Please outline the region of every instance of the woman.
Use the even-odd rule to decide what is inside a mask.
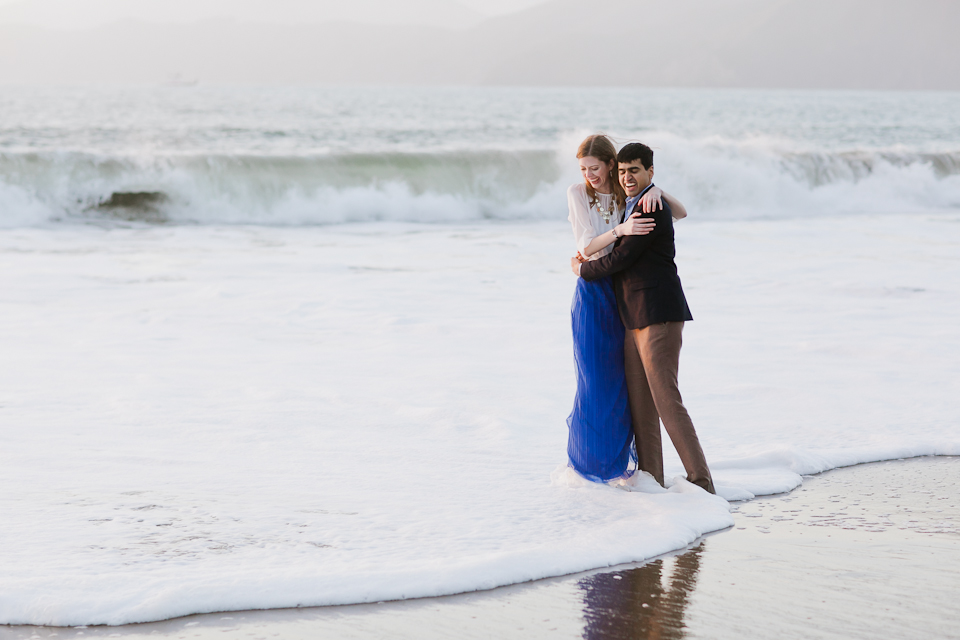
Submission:
[[[584,477],[596,482],[607,482],[632,475],[628,468],[630,460],[636,461],[623,364],[624,329],[618,313],[616,299],[610,277],[590,282],[578,277],[572,308],[572,317],[577,386],[574,408],[567,420],[569,429],[568,454],[571,466]],[[602,135],[592,135],[582,142],[577,153],[584,182],[573,185],[568,190],[569,217],[581,259],[595,259],[610,253],[617,238],[627,235],[646,235],[655,227],[651,219],[643,219],[639,213],[620,223],[626,199],[618,179],[616,150],[610,139]],[[666,198],[677,220],[687,215],[683,205],[656,187],[651,187],[640,201],[643,212],[652,212]]]

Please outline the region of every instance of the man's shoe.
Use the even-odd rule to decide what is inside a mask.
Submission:
[[[708,478],[701,478],[690,480],[689,478],[688,481],[700,487],[709,493],[716,495],[716,491],[711,478],[707,477]]]

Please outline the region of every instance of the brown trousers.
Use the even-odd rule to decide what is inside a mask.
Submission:
[[[682,344],[683,322],[667,322],[625,332],[625,369],[634,435],[640,469],[649,473],[662,485],[664,478],[660,424],[661,420],[679,455],[686,471],[688,480],[710,492],[715,493],[711,475],[690,416],[683,404],[678,385],[679,356]]]

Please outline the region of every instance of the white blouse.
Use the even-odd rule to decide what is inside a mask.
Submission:
[[[569,213],[568,219],[571,223],[578,250],[583,253],[587,245],[596,237],[615,227],[619,222],[623,212],[618,209],[610,219],[609,223],[605,222],[601,216],[596,205],[590,206],[585,184],[581,182],[573,185],[567,190]],[[615,205],[613,194],[604,194],[596,193],[599,205],[608,210]],[[614,247],[612,243],[588,258],[593,260],[613,252]]]

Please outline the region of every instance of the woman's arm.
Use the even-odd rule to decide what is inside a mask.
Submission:
[[[667,201],[671,208],[672,216],[675,220],[680,220],[688,216],[687,211],[682,203],[678,200],[665,192],[663,192],[663,198]]]
[[[615,242],[617,238],[629,235],[645,235],[650,233],[656,225],[651,218],[642,218],[640,213],[635,214],[626,221],[597,236],[595,234],[589,211],[589,204],[584,189],[579,185],[573,185],[568,190],[568,203],[569,213],[568,220],[570,221],[579,252],[586,258],[594,254]]]
[[[611,230],[593,238],[587,245],[582,252],[586,258],[614,243],[618,238],[630,235],[647,235],[654,229],[655,224],[652,218],[642,218],[640,214],[635,214],[626,221],[612,228]]]
[[[672,217],[677,220],[687,217],[687,211],[681,202],[658,187],[654,186],[643,195],[640,202],[643,213],[652,213],[657,210],[663,208],[661,198],[666,200],[671,207]]]

